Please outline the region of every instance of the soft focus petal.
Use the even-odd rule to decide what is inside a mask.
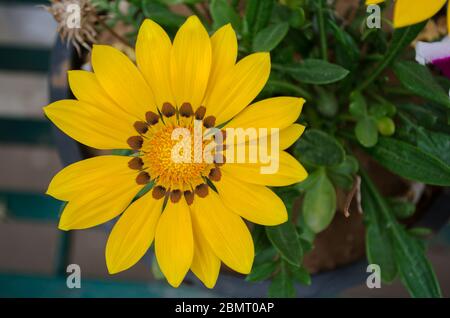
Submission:
[[[232,176],[237,178],[245,182],[262,185],[273,186],[285,186],[297,183],[302,181],[307,177],[307,173],[303,166],[293,157],[282,150],[279,155],[279,159],[273,158],[275,167],[278,164],[278,171],[272,174],[265,174],[261,173],[261,167],[267,167],[269,164],[254,163],[256,164],[248,163],[227,163],[221,168],[227,172]]]
[[[280,131],[279,136],[279,143],[280,149],[284,149],[283,150],[288,148],[296,142],[301,136],[305,130],[306,127],[302,125],[298,124],[294,124]]]
[[[194,255],[191,267],[192,272],[202,281],[207,288],[213,288],[215,285],[219,274],[220,268],[221,263],[218,257],[216,256],[201,232],[200,227],[197,223],[195,218],[193,216],[192,221],[193,225],[194,245]]]
[[[274,97],[257,102],[251,105],[246,108],[229,122],[225,127],[228,128],[277,128],[282,129],[287,127],[297,120],[300,115],[305,100],[303,98],[287,97]]]
[[[221,180],[214,183],[218,191],[220,197],[223,201],[225,205],[237,214],[254,223],[270,226],[278,225],[287,221],[287,212],[284,204],[279,197],[265,186],[252,184],[240,181],[222,170]]]
[[[77,162],[66,167],[56,174],[51,181],[46,193],[60,200],[68,201],[77,197],[84,192],[88,191],[99,186],[106,186],[119,178],[125,177],[131,179],[135,178],[136,172],[128,168],[128,163],[131,157],[121,156],[99,156]]]
[[[216,31],[211,38],[212,56],[212,62],[210,75],[208,85],[207,95],[221,78],[235,65],[237,57],[238,46],[236,34],[231,25],[232,24],[227,24]]]
[[[206,90],[211,67],[211,42],[208,34],[198,18],[195,16],[191,16],[187,20],[179,29],[174,40],[171,55],[171,67],[172,85],[173,91],[177,105],[180,106],[185,102],[189,102],[193,106],[194,110],[200,106]]]
[[[185,200],[181,199],[178,203],[173,203],[169,200],[159,220],[156,231],[155,242],[155,251],[158,263],[169,284],[177,288],[182,282],[192,263],[194,251],[194,247],[191,218],[189,208]]]
[[[82,70],[73,70],[68,72],[68,79],[71,90],[75,97],[80,101],[93,105],[101,111],[108,113],[118,119],[124,124],[131,126],[133,125],[135,121],[139,119],[138,117],[131,115],[118,106],[109,96],[100,85],[94,73]]]
[[[450,37],[445,37],[440,41],[431,43],[418,41],[416,45],[416,61],[423,65],[431,63],[437,67],[442,71],[444,75],[450,78]]]
[[[158,108],[162,107],[163,103],[168,102],[175,105],[175,100],[172,93],[170,71],[170,57],[172,45],[170,39],[164,30],[156,23],[150,19],[146,19],[140,28],[136,44],[136,58],[137,64],[140,70],[151,89],[155,98]]]
[[[445,4],[448,0],[435,0],[431,1],[417,0],[396,0],[395,4],[394,15],[394,27],[399,28],[419,23],[428,19],[434,16]]]
[[[149,194],[147,194],[137,200],[129,206],[117,222],[114,227],[108,239],[106,247],[106,261],[109,273],[113,274],[128,269],[139,261],[149,248],[154,238],[157,223],[161,213],[164,200],[156,200]]]
[[[135,178],[131,178],[128,176],[119,176],[107,184],[97,184],[97,187],[92,188],[87,192],[80,193],[78,197],[71,199],[64,209],[59,222],[59,229],[64,230],[83,229],[93,227],[106,222],[116,217],[124,211],[142,187],[135,182]]]
[[[91,104],[75,100],[61,100],[44,107],[44,113],[55,125],[65,133],[74,139],[88,146],[99,149],[128,149],[127,139],[131,136],[136,134],[134,127],[125,121],[122,121],[106,109],[102,109]]]
[[[260,92],[267,82],[270,72],[270,57],[269,53],[254,53],[242,59],[232,68],[216,83],[207,97],[204,103],[207,109],[207,115],[212,115],[216,117],[216,124],[218,125],[225,122],[233,117],[245,108]]]
[[[248,274],[252,266],[254,255],[254,248],[252,238],[248,229],[241,217],[229,210],[214,191],[210,190],[208,195],[204,198],[196,197],[193,204],[193,218],[195,218],[203,234],[216,255],[228,266],[239,273]]]
[[[92,52],[92,66],[96,76],[102,87],[117,104],[126,111],[134,115],[143,120],[147,111],[151,111],[156,112],[156,104],[150,88],[137,68],[129,59],[126,55],[113,47],[101,45],[94,45]]]

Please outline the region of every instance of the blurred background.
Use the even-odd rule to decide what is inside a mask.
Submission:
[[[206,290],[192,277],[178,290],[173,289],[155,277],[156,271],[151,270],[151,255],[147,255],[138,265],[122,274],[111,276],[107,274],[104,256],[104,249],[109,229],[104,227],[68,233],[59,232],[57,225],[61,203],[44,194],[50,179],[63,166],[54,142],[51,124],[43,116],[42,109],[49,101],[49,83],[48,74],[51,52],[57,38],[56,24],[51,16],[40,5],[47,4],[45,0],[0,0],[0,297],[148,297],[255,296],[264,295],[266,286],[258,283],[249,287],[248,294],[235,294],[234,281],[222,276],[219,280],[221,287],[213,291]],[[308,290],[299,286],[299,296],[368,297],[407,297],[407,293],[399,282],[376,290],[369,290],[364,283],[365,265],[363,261],[342,270],[341,274],[348,278],[349,284],[340,285],[335,278],[337,274],[313,276],[312,285]],[[448,224],[430,243],[429,256],[435,268],[445,296],[450,297],[450,227]],[[82,289],[70,289],[66,287],[66,266],[73,263],[81,265]]]

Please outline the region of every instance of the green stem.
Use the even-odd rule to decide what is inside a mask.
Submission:
[[[322,59],[326,61],[328,60],[328,51],[326,33],[325,27],[324,12],[324,1],[326,0],[319,0],[318,3],[318,7],[317,14],[319,31],[320,39],[320,46]]]
[[[298,86],[288,82],[277,80],[268,80],[268,85],[276,88],[283,89],[290,91],[297,94],[299,96],[304,98],[308,100],[309,100],[313,99],[309,92]]]

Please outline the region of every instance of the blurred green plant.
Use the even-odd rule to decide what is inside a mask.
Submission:
[[[296,295],[294,282],[311,285],[311,277],[303,265],[303,256],[313,248],[315,236],[329,226],[336,212],[336,189],[350,191],[361,175],[361,203],[366,225],[366,247],[368,262],[381,265],[382,280],[388,284],[398,276],[413,297],[440,297],[441,292],[433,270],[426,256],[422,239],[427,233],[426,229],[406,229],[400,220],[412,216],[416,207],[411,203],[383,197],[352,151],[359,148],[386,169],[404,179],[440,186],[450,186],[450,101],[447,93],[450,82],[411,60],[410,48],[413,41],[424,27],[423,23],[389,32],[379,29],[368,29],[365,22],[366,12],[363,4],[353,12],[353,17],[344,19],[337,15],[329,0],[211,0],[130,0],[124,7],[119,0],[93,0],[100,14],[106,14],[109,27],[121,23],[132,27],[126,38],[132,43],[144,18],[151,18],[163,26],[172,35],[185,18],[171,10],[172,5],[183,6],[186,11],[199,16],[211,33],[226,23],[231,23],[238,35],[240,55],[261,51],[271,51],[272,74],[260,97],[291,95],[305,97],[307,103],[299,122],[308,126],[306,132],[290,150],[308,169],[310,176],[302,183],[288,187],[274,189],[289,209],[289,222],[275,227],[254,226],[253,231],[256,256],[253,269],[245,280],[253,282],[270,279],[269,295],[273,297],[292,297]],[[293,202],[300,202],[300,216]]]

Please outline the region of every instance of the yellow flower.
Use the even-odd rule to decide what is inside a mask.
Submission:
[[[242,218],[262,225],[276,225],[287,221],[287,210],[280,198],[265,186],[284,186],[302,181],[308,175],[298,161],[284,151],[300,137],[305,127],[294,123],[300,114],[304,99],[291,97],[279,97],[267,99],[248,106],[263,88],[270,74],[270,57],[268,53],[255,53],[237,62],[237,41],[235,32],[230,25],[224,26],[210,37],[196,16],[192,16],[182,25],[172,42],[163,29],[153,21],[147,19],[140,28],[136,46],[137,67],[121,52],[109,46],[95,45],[92,52],[93,73],[85,71],[69,71],[69,83],[76,100],[60,100],[44,108],[45,114],[60,129],[83,144],[100,149],[132,149],[137,152],[131,157],[107,155],[88,159],[68,166],[56,175],[49,186],[47,193],[68,203],[61,216],[59,228],[65,230],[90,228],[110,220],[123,213],[113,228],[106,245],[106,259],[109,272],[116,273],[130,268],[143,256],[155,239],[155,254],[162,272],[173,287],[179,286],[189,269],[210,289],[216,284],[221,262],[240,273],[250,273],[254,256],[252,236]],[[261,163],[179,163],[171,160],[171,152],[176,142],[170,137],[175,128],[183,127],[192,132],[194,123],[203,122],[202,131],[212,126],[231,127],[280,128],[279,170],[274,174],[260,174]],[[136,200],[136,194],[152,181],[153,189]]]
[[[439,11],[440,11],[447,2],[447,0],[395,0],[394,16],[393,20],[395,28],[399,28],[411,25],[413,25],[426,20],[432,17]],[[386,0],[366,0],[366,5],[378,4]],[[450,15],[448,11],[447,16],[448,29],[450,29]],[[448,6],[448,10],[450,10],[450,6]]]

